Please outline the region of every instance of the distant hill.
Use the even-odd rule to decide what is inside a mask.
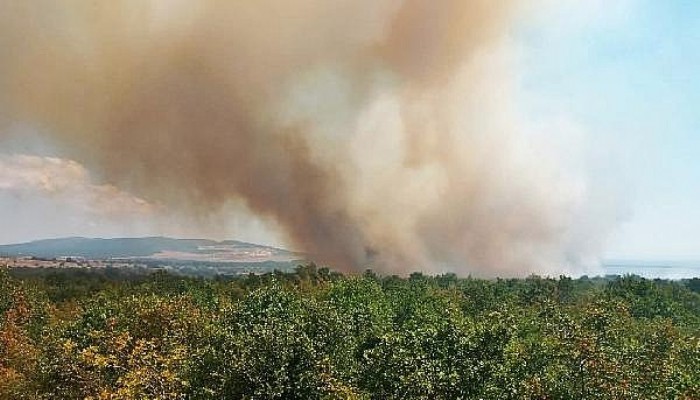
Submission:
[[[272,261],[281,262],[297,260],[304,257],[300,254],[281,249],[233,240],[219,241],[200,239],[178,239],[163,237],[101,239],[77,237],[67,238],[42,240],[19,244],[7,245],[0,245],[0,256],[52,258],[72,257],[98,260],[131,259],[168,260],[179,261],[212,262],[267,262]]]

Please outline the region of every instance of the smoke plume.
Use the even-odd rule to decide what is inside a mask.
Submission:
[[[187,215],[212,215],[232,199],[243,201],[252,213],[274,220],[284,229],[292,246],[336,267],[357,270],[371,265],[391,273],[419,269],[482,274],[520,274],[583,261],[597,247],[575,225],[585,217],[586,185],[560,171],[556,158],[542,143],[531,143],[514,98],[516,83],[507,41],[517,7],[512,1],[470,0],[275,0],[126,0],[102,1],[0,0],[0,121],[33,125],[59,145],[61,156],[75,159],[113,185]]]

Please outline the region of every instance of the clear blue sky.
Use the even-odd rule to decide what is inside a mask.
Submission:
[[[700,1],[615,0],[607,2],[592,0],[577,5],[557,7],[525,24],[516,35],[521,47],[523,85],[527,96],[526,106],[535,114],[565,115],[586,131],[590,147],[602,149],[614,161],[601,167],[599,173],[612,175],[625,203],[626,221],[615,232],[606,252],[606,258],[675,260],[700,259]]]

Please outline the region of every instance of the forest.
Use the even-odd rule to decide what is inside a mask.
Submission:
[[[306,264],[293,272],[210,279],[177,276],[168,273],[118,269],[0,269],[0,399],[544,399],[700,399],[700,278],[682,281],[650,280],[634,276],[571,279],[531,276],[524,279],[492,279],[460,278],[454,275],[427,276],[416,272],[408,277],[380,276],[368,270],[363,274],[348,276]]]

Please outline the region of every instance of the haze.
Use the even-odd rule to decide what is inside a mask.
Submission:
[[[602,259],[699,259],[698,165],[693,159],[700,149],[696,101],[699,28],[693,23],[700,6],[628,0],[609,5],[601,1],[504,2],[447,0],[428,4],[419,0],[339,1],[293,0],[285,3],[208,0],[196,3],[161,0],[100,3],[76,0],[68,8],[43,0],[0,1],[0,222],[0,242],[8,243],[55,236],[168,236],[232,238],[287,247],[313,254],[320,261],[348,271],[373,266],[384,272],[424,271],[496,276],[596,271]]]

